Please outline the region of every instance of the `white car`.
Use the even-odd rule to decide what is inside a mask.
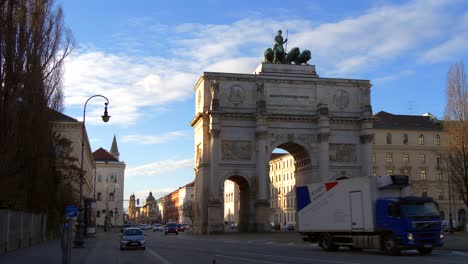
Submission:
[[[152,228],[148,225],[146,224],[140,224],[138,227],[143,230],[146,231]]]
[[[157,232],[156,231],[160,232],[164,231],[164,229],[162,225],[160,224],[154,224],[152,230],[153,228],[153,232]]]

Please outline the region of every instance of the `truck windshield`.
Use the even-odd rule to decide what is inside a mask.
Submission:
[[[422,203],[418,203],[402,204],[400,206],[401,212],[404,216],[409,217],[438,217],[439,215],[438,209],[437,205],[433,202],[426,202]]]

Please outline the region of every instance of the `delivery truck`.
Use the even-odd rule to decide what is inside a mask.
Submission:
[[[334,251],[341,247],[348,247],[352,249],[381,249],[392,255],[398,255],[401,250],[417,249],[421,255],[430,254],[434,248],[443,246],[443,236],[438,205],[431,197],[416,197],[411,195],[408,176],[401,175],[379,176],[359,177],[312,184],[296,187],[297,205],[297,226],[305,241],[318,242],[320,247],[327,251]]]

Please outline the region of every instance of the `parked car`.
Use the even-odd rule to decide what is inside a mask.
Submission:
[[[171,223],[167,223],[165,227],[165,235],[167,235],[169,233],[176,233],[174,234],[178,235],[178,231],[177,224],[175,223],[169,222]]]
[[[132,227],[123,230],[121,237],[120,244],[120,250],[122,250],[130,248],[139,248],[144,250],[146,247],[145,240],[145,236],[143,232],[140,228]]]
[[[132,226],[129,224],[123,224],[125,225],[121,228],[120,232],[121,231],[122,234],[123,232],[126,228],[128,228]]]
[[[153,225],[153,232],[157,232],[156,231],[160,232],[164,231],[164,229],[162,225],[160,224],[157,224]]]
[[[150,229],[151,229],[150,225],[144,224],[140,224],[138,227],[142,230],[146,231]]]
[[[286,224],[285,226],[284,224],[283,230],[292,231],[296,230],[295,229],[294,225],[290,224]]]
[[[184,232],[185,230],[185,229],[184,225],[180,224],[177,224],[177,230],[180,232]]]

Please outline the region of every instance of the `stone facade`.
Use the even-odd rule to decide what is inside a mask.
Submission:
[[[76,165],[79,169],[81,162],[82,141],[83,135],[83,122],[80,122],[75,119],[53,110],[51,110],[52,120],[52,129],[54,133],[57,133],[71,142],[72,151],[71,156],[77,159]],[[85,127],[84,136],[84,144],[83,167],[84,176],[83,178],[84,182],[83,187],[83,199],[93,198],[93,189],[94,191],[93,183],[95,167],[94,160],[89,141]]]
[[[122,226],[124,222],[124,210],[123,206],[124,198],[124,181],[126,164],[122,161],[119,160],[119,155],[116,140],[114,135],[112,146],[113,152],[109,152],[102,148],[96,150],[93,154],[96,164],[96,180],[95,184],[96,202],[96,226],[104,226],[106,222],[106,218],[114,226]]]
[[[366,80],[319,78],[313,65],[292,65],[263,63],[251,74],[238,74],[205,72],[200,78],[195,87],[195,116],[191,122],[195,132],[195,177],[196,223],[194,223],[194,232],[206,234],[223,232],[224,209],[223,205],[224,184],[227,179],[235,182],[239,187],[239,231],[270,231],[270,205],[268,165],[273,149],[278,148],[285,149],[293,155],[296,161],[296,178],[298,185],[333,179],[343,176],[353,177],[364,174],[370,175],[372,171],[371,155],[372,139],[372,110],[370,104],[370,82]]]
[[[419,196],[429,196],[434,198],[438,202],[442,217],[447,220],[450,212],[449,203],[449,180],[445,164],[442,159],[442,153],[447,146],[447,136],[443,129],[443,122],[436,119],[429,114],[423,116],[405,115],[395,115],[385,112],[378,112],[375,117],[373,151],[372,158],[374,175],[401,174],[409,176],[414,195]],[[459,196],[452,191],[451,196],[452,211],[453,219],[458,219],[459,214],[462,215],[465,207],[462,201],[458,199]]]

